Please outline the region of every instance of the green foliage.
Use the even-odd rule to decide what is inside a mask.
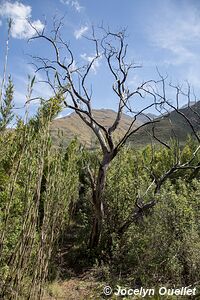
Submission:
[[[0,138],[0,147],[1,151],[0,166],[0,193],[1,201],[0,206],[1,210],[0,220],[1,256],[0,280],[3,284],[2,291],[2,297],[14,299],[12,297],[17,298],[30,297],[39,299],[41,295],[42,287],[48,275],[49,265],[52,256],[57,247],[57,240],[64,227],[69,221],[69,206],[71,202],[75,202],[78,197],[79,177],[77,164],[79,157],[78,151],[79,147],[76,142],[72,142],[67,149],[61,149],[53,147],[51,141],[48,128],[52,113],[52,109],[48,109],[40,107],[37,118],[37,132],[35,129],[36,122],[32,120],[26,125],[20,120],[15,131],[3,133]],[[43,116],[39,113],[45,111],[45,124]],[[52,106],[54,111],[54,100]]]
[[[20,119],[14,131],[2,131],[0,138],[0,206],[1,260],[0,277],[3,287],[3,296],[12,299],[17,297],[21,299],[30,297],[38,299],[42,296],[42,288],[47,279],[52,280],[66,275],[69,268],[78,267],[78,272],[86,267],[94,265],[98,277],[118,284],[119,273],[121,282],[134,282],[138,277],[144,286],[177,285],[188,285],[198,281],[200,264],[200,224],[198,213],[200,206],[200,186],[198,169],[180,169],[169,176],[164,182],[159,193],[155,194],[155,179],[161,178],[178,162],[183,164],[191,160],[191,166],[198,166],[200,157],[198,152],[192,157],[197,145],[190,137],[182,148],[172,140],[170,150],[159,146],[154,149],[150,146],[140,150],[124,147],[112,162],[108,170],[103,198],[104,206],[103,232],[97,254],[89,252],[88,244],[93,214],[91,202],[92,193],[91,177],[96,178],[101,157],[100,151],[87,151],[74,140],[66,148],[53,146],[49,131],[50,122],[62,108],[63,98],[59,95],[43,103],[36,116],[26,124]],[[132,218],[137,204],[146,203],[155,198],[158,204],[135,222]],[[10,81],[5,103],[11,110],[12,86]],[[130,220],[129,225],[123,233],[120,229]],[[4,117],[10,119],[9,108]]]
[[[64,99],[62,94],[57,94],[56,96],[51,98],[48,100],[42,101],[37,113],[36,116],[31,119],[29,123],[34,127],[34,131],[37,133],[41,126],[48,126],[50,121],[52,121],[58,114],[62,109],[63,107],[63,103]]]
[[[133,226],[128,231],[123,238],[124,243],[120,251],[122,259],[124,253],[129,253],[123,260],[126,266],[134,269],[135,276],[139,276],[145,284],[157,284],[164,283],[186,285],[192,282],[198,278],[197,271],[199,267],[200,259],[198,251],[200,245],[199,240],[199,233],[197,229],[195,211],[188,193],[188,186],[179,180],[175,189],[169,182],[167,182],[159,200],[159,204],[155,207],[154,212],[149,216],[145,218],[142,225],[138,226]],[[126,250],[124,247],[126,244]],[[193,263],[191,265],[191,259]]]
[[[9,77],[7,86],[5,89],[5,94],[3,100],[3,102],[0,108],[0,131],[5,130],[5,129],[9,123],[13,120],[14,116],[12,110],[14,106],[13,99],[14,88],[11,77]]]
[[[140,278],[144,286],[152,285],[157,286],[164,284],[189,285],[199,280],[198,270],[200,265],[199,220],[198,216],[200,187],[198,178],[198,174],[192,177],[194,170],[180,170],[171,175],[162,186],[160,193],[154,197],[155,183],[151,185],[152,180],[150,171],[153,171],[156,177],[162,176],[173,166],[176,161],[178,156],[183,163],[188,161],[194,151],[196,143],[189,139],[183,150],[179,149],[177,154],[177,145],[173,144],[171,149],[158,148],[154,149],[153,154],[150,146],[140,151],[135,152],[131,149],[125,148],[116,158],[109,169],[104,197],[106,205],[105,212],[105,223],[101,246],[102,252],[101,256],[104,262],[109,263],[112,271],[117,274],[124,274],[125,278],[132,278],[131,281]],[[135,207],[136,200],[141,198],[144,203],[152,199],[156,197],[158,203],[148,214],[143,216],[138,222],[132,222],[124,234],[119,234],[119,230],[128,219],[133,215]],[[192,164],[196,166],[200,158],[198,153]]]

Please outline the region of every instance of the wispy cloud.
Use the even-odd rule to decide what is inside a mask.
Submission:
[[[60,0],[61,3],[71,6],[73,8],[78,12],[80,12],[83,8],[77,0]]]
[[[88,30],[89,29],[88,26],[83,26],[78,29],[74,31],[74,35],[76,39],[80,39]]]
[[[100,57],[94,61],[92,65],[91,70],[93,70],[96,75],[97,72],[98,67],[99,69],[100,63],[99,64]],[[88,63],[92,62],[92,61],[94,58],[94,56],[89,56],[85,53],[80,55],[82,59],[88,62]]]
[[[1,4],[0,5],[0,16],[3,18],[10,18],[12,19],[12,23],[11,32],[12,37],[20,39],[24,39],[32,37],[35,33],[35,32],[34,28],[40,31],[44,28],[44,24],[39,20],[32,21],[32,27],[28,22],[31,18],[32,7],[28,5],[25,5],[17,1],[13,3],[9,2],[10,1],[6,1]],[[0,22],[2,22],[1,19]]]
[[[172,59],[168,59],[168,63],[176,64],[180,64],[184,63],[189,60],[195,59],[197,54],[195,51],[195,47],[200,37],[200,25],[199,12],[195,6],[190,2],[180,2],[166,1],[165,4],[167,5],[162,5],[159,15],[155,18],[150,18],[155,20],[154,21],[148,31],[150,39],[151,39],[155,46],[169,51],[173,55]]]
[[[187,79],[190,84],[196,89],[194,90],[200,89],[200,61],[197,61],[195,65],[191,65],[187,70]]]
[[[195,90],[199,92],[200,90],[200,73],[199,69],[200,65],[200,58],[199,54],[200,44],[200,24],[199,11],[200,7],[198,1],[189,1],[185,0],[179,1],[166,0],[162,2],[158,0],[156,9],[149,16],[146,22],[147,25],[146,30],[148,41],[150,41],[150,47],[153,46],[156,53],[156,61],[153,55],[152,60],[154,65],[159,65],[161,72],[165,72],[166,70],[173,82],[177,82],[181,84],[188,81]]]

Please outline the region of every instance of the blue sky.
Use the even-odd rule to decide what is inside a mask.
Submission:
[[[143,66],[135,70],[128,80],[129,87],[133,88],[146,80],[158,78],[156,66],[163,75],[168,74],[170,80],[175,84],[185,84],[187,79],[198,95],[200,91],[200,1],[196,0],[105,0],[98,1],[86,0],[42,0],[27,1],[0,1],[0,76],[2,77],[7,27],[6,19],[12,16],[14,23],[12,28],[8,64],[8,71],[12,76],[15,86],[15,102],[16,108],[24,105],[26,99],[27,77],[34,74],[34,67],[30,64],[32,60],[30,55],[49,56],[51,52],[47,44],[34,41],[27,43],[27,39],[32,36],[33,32],[26,20],[27,17],[40,31],[47,20],[47,32],[51,27],[53,15],[65,16],[64,21],[63,39],[69,42],[75,54],[77,64],[82,63],[94,55],[92,47],[83,36],[89,34],[92,25],[97,26],[103,22],[105,26],[109,26],[114,32],[127,26],[128,58]],[[110,108],[115,109],[117,103],[111,88],[112,80],[101,59],[91,74],[90,79],[93,86],[93,108]],[[51,93],[49,87],[36,83],[34,95],[48,98]],[[32,114],[36,108],[36,103],[30,107]],[[43,79],[43,74],[37,74],[38,81]],[[22,108],[17,112],[24,113]]]

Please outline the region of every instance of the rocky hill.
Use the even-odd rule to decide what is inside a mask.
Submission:
[[[72,113],[65,117],[56,119],[52,122],[50,130],[51,130],[51,134],[54,142],[57,144],[61,143],[62,140],[65,145],[76,136],[80,142],[86,146],[90,148],[94,146],[97,141],[91,129],[87,126],[85,124],[76,113]],[[114,121],[116,117],[117,113],[110,109],[103,109],[99,110],[93,110],[93,114],[95,119],[105,127],[109,127]],[[126,132],[130,125],[133,119],[129,115],[123,114],[120,124],[114,136],[115,139],[117,140],[123,136]],[[141,121],[137,120],[135,123],[133,128],[141,124]]]

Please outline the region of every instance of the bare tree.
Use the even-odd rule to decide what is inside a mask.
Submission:
[[[183,121],[182,126],[187,125],[188,128],[196,141],[193,151],[190,156],[186,161],[182,161],[181,156],[181,150],[179,138],[173,130],[173,124],[171,123],[171,129],[174,143],[177,145],[174,150],[170,144],[156,136],[155,127],[160,124],[152,123],[148,132],[154,140],[158,142],[173,153],[174,162],[163,174],[159,176],[155,174],[154,165],[155,147],[151,143],[151,161],[149,164],[149,168],[146,164],[144,167],[152,180],[144,194],[136,198],[134,208],[123,224],[118,228],[117,233],[120,237],[124,234],[131,224],[136,223],[145,215],[149,213],[150,209],[154,207],[159,201],[159,196],[162,187],[167,180],[171,178],[182,170],[186,171],[190,169],[190,179],[194,178],[200,170],[200,161],[196,159],[200,151],[200,137],[199,133],[200,127],[200,116],[198,108],[200,108],[200,102],[198,101],[194,92],[192,93],[190,84],[188,82],[185,91],[182,86],[174,85],[171,82],[167,83],[167,76],[163,77],[158,71],[159,81],[154,81],[154,86],[152,83],[148,90],[143,86],[144,91],[148,94],[154,95],[156,104],[160,101],[166,105],[156,109],[161,113],[159,119],[166,118],[171,122],[170,118],[170,111],[172,111]],[[153,188],[153,197],[149,202],[145,203],[144,198],[149,192]],[[170,88],[171,90],[171,94],[174,92],[173,101],[167,96]],[[180,107],[180,103],[184,103],[185,101],[187,110],[185,110]]]
[[[126,42],[126,30],[122,30],[118,32],[113,32],[100,26],[101,37],[97,38],[93,27],[91,37],[85,37],[89,43],[93,43],[95,53],[85,65],[77,66],[76,63],[73,50],[71,49],[70,44],[64,41],[61,34],[62,22],[58,22],[54,21],[54,27],[50,35],[45,34],[45,29],[41,32],[36,31],[36,35],[31,39],[42,39],[48,43],[53,49],[54,55],[54,59],[38,57],[34,57],[36,69],[36,71],[44,71],[46,75],[46,82],[52,87],[55,93],[58,91],[66,96],[64,102],[65,106],[73,110],[93,132],[97,138],[101,148],[102,158],[99,164],[98,174],[95,178],[88,169],[92,188],[92,200],[94,212],[94,216],[89,247],[93,249],[98,246],[102,231],[102,227],[104,216],[104,201],[103,196],[106,179],[107,170],[111,162],[127,141],[129,137],[137,132],[142,128],[150,124],[154,125],[160,120],[153,120],[149,118],[146,123],[136,126],[138,116],[145,113],[150,107],[162,107],[166,100],[164,97],[159,97],[151,86],[155,84],[152,80],[144,82],[135,89],[131,91],[128,82],[133,71],[139,67],[132,62],[127,62],[127,56],[128,45]],[[104,61],[108,71],[113,76],[113,83],[112,88],[117,100],[117,112],[116,117],[112,125],[108,128],[94,118],[92,107],[92,102],[93,96],[92,89],[88,88],[88,80],[96,62],[100,59]],[[116,142],[113,136],[119,126],[124,111],[128,112],[133,114],[133,119],[127,131],[121,139]],[[144,99],[147,95],[149,104],[139,111],[137,111],[132,107],[136,100]],[[141,209],[149,208],[153,206],[154,202],[145,205],[136,212],[139,214]]]

